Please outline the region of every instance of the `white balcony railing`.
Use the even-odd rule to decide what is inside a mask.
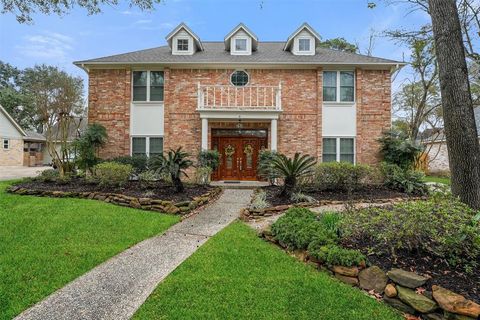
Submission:
[[[277,86],[250,86],[238,87],[230,85],[202,85],[198,83],[198,110],[219,111],[239,110],[252,111],[281,111],[281,83]]]

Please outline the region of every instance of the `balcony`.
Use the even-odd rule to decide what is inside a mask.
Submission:
[[[203,85],[198,83],[198,105],[197,110],[201,112],[204,111],[229,111],[278,112],[282,112],[281,99],[281,83],[277,86],[250,86],[238,87],[231,85]]]

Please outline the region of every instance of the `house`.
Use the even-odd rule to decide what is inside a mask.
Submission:
[[[428,171],[432,173],[450,172],[448,153],[445,135],[444,130],[441,128],[432,132],[424,139],[425,151],[428,156],[427,158],[428,166]],[[474,114],[477,131],[479,134],[479,144],[480,142],[480,106],[474,107]]]
[[[300,152],[312,155],[320,161],[348,161],[354,163],[376,164],[379,160],[379,145],[377,141],[383,131],[391,127],[391,72],[404,65],[396,61],[328,49],[319,47],[320,35],[305,22],[284,41],[261,41],[245,24],[240,24],[226,34],[223,41],[203,41],[183,22],[166,36],[167,45],[149,49],[88,60],[73,62],[89,74],[89,104],[88,123],[102,123],[107,129],[110,141],[100,154],[105,158],[124,155],[156,155],[165,150],[182,146],[188,152],[196,154],[202,149],[218,149],[221,155],[221,165],[212,178],[219,180],[257,180],[256,168],[259,150],[270,149],[289,155]]]
[[[0,154],[0,166],[35,166],[43,164],[44,147],[45,137],[42,135],[32,131],[25,130],[19,126],[17,122],[10,116],[4,108],[0,104],[0,137],[1,141]]]

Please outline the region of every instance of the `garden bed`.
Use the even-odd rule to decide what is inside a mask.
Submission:
[[[332,191],[328,190],[306,190],[301,192],[313,198],[319,202],[332,201],[349,201],[374,202],[380,200],[398,199],[399,198],[407,199],[411,197],[408,194],[392,190],[382,186],[370,185],[366,185],[359,189],[350,193],[339,190]],[[266,192],[267,196],[266,201],[272,206],[295,204],[294,201],[290,199],[280,197],[281,187],[279,186],[269,186],[261,188]]]
[[[185,185],[184,191],[180,193],[176,193],[171,185],[165,183],[160,181],[150,182],[148,188],[143,187],[138,181],[130,181],[121,187],[114,188],[101,186],[97,184],[90,183],[80,178],[75,178],[69,181],[61,183],[57,182],[47,182],[36,180],[22,182],[9,188],[8,191],[13,193],[39,196],[85,198],[98,200],[129,207],[175,214],[185,214],[198,207],[205,204],[214,198],[221,192],[221,188],[215,188],[207,186],[190,184]]]

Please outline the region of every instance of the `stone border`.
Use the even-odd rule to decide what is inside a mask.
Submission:
[[[175,203],[172,201],[148,198],[139,198],[116,193],[92,192],[78,192],[41,190],[29,189],[19,186],[12,185],[14,186],[7,188],[7,192],[19,195],[29,195],[62,198],[75,198],[97,200],[122,206],[171,214],[177,214],[184,215],[206,204],[221,194],[222,190],[221,188],[214,188],[206,193],[199,196],[195,197],[190,201],[186,201]]]
[[[307,250],[299,250],[291,251],[275,239],[268,227],[259,233],[262,238],[277,245],[294,257],[316,268],[327,272],[338,280],[347,284],[364,290],[379,301],[383,301],[394,308],[406,314],[420,316],[424,319],[441,320],[455,319],[460,320],[471,320],[480,319],[480,305],[462,296],[437,285],[432,285],[432,291],[427,291],[422,287],[430,278],[412,272],[394,268],[385,273],[379,266],[366,266],[365,262],[358,266],[349,267],[343,266],[331,266],[325,265],[308,254]]]

